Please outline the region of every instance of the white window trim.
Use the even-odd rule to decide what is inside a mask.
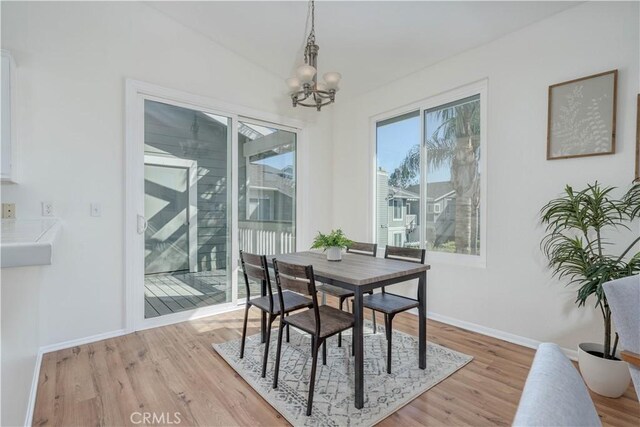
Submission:
[[[422,100],[391,110],[370,117],[369,175],[371,184],[369,188],[369,204],[371,213],[368,217],[371,242],[376,239],[376,185],[377,149],[376,142],[378,122],[420,110],[420,127],[421,159],[426,157],[426,148],[424,142],[424,114],[426,110],[475,95],[480,95],[481,116],[480,121],[481,154],[480,163],[481,175],[480,238],[480,255],[472,255],[427,251],[427,262],[449,264],[481,268],[486,268],[487,236],[487,203],[488,199],[487,184],[488,169],[487,165],[488,151],[487,147],[488,87],[488,79],[484,79],[449,90]],[[421,247],[424,247],[426,235],[426,221],[427,209],[420,209],[420,237]],[[422,178],[427,175],[427,163],[421,160],[420,173],[421,178],[420,193],[422,202],[427,200],[426,185],[423,185]],[[382,254],[385,248],[378,248]]]
[[[308,181],[298,173],[308,161],[303,126],[301,121],[176,90],[171,89],[127,78],[125,88],[125,210],[124,245],[126,332],[132,332],[172,324],[237,309],[245,300],[237,298],[238,288],[238,216],[238,145],[237,126],[239,121],[258,124],[296,133],[296,211],[294,215],[296,223],[296,245],[300,238],[300,231],[306,228],[298,222],[298,218],[302,218]],[[138,249],[143,248],[144,233],[138,234],[144,212],[144,124],[144,102],[147,99],[231,118],[230,134],[231,142],[231,182],[230,191],[231,217],[230,254],[231,260],[232,302],[180,312],[148,319],[144,319],[144,282],[139,279],[144,277],[144,252]]]
[[[439,202],[435,202],[433,205],[433,213],[435,213],[437,214],[441,213],[441,207]]]

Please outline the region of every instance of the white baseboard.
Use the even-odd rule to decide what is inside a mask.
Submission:
[[[29,398],[27,404],[27,410],[25,418],[25,426],[31,426],[33,423],[33,416],[41,367],[44,354],[81,345],[99,341],[115,337],[121,336],[126,334],[125,329],[121,329],[105,333],[68,341],[58,343],[41,347],[40,348],[37,355]]]
[[[484,335],[488,336],[533,349],[537,349],[542,342],[537,340],[521,336],[469,322],[453,318],[428,311],[426,316],[430,319]],[[572,360],[577,360],[578,356],[577,350],[562,348],[563,352]],[[410,311],[417,316],[417,310]]]
[[[118,330],[112,331],[100,334],[90,336],[73,340],[66,341],[45,346],[40,348],[40,353],[45,354],[51,352],[69,348],[81,345],[95,342],[124,335],[127,333],[125,329],[120,329]]]
[[[43,353],[39,350],[36,359],[30,392],[28,400],[25,421],[25,426],[33,426],[33,413],[34,413],[36,397],[40,371],[43,357]]]

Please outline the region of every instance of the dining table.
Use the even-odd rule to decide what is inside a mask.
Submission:
[[[427,326],[426,317],[426,300],[427,272],[431,266],[413,262],[367,256],[349,253],[343,254],[341,261],[329,261],[324,252],[306,251],[277,255],[271,255],[267,257],[269,265],[273,268],[273,259],[280,261],[302,265],[309,265],[313,266],[314,276],[316,281],[346,289],[354,293],[353,313],[354,317],[353,338],[354,349],[355,393],[355,407],[360,409],[364,406],[365,396],[364,371],[364,334],[363,301],[364,295],[372,290],[395,284],[417,279],[418,283],[417,299],[419,303],[418,310],[418,369],[426,369],[427,342],[426,337]],[[267,322],[263,312],[263,318],[261,323],[263,340],[266,335]]]

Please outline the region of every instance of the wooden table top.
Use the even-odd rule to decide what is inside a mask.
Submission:
[[[286,262],[303,265],[312,265],[316,275],[335,280],[356,285],[366,285],[426,271],[430,269],[429,265],[403,261],[346,253],[342,254],[342,261],[328,261],[324,252],[307,251],[287,254],[266,256],[271,266],[273,258]]]

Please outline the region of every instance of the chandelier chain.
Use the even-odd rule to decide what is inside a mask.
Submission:
[[[304,59],[305,63],[308,63],[308,57],[309,51],[308,46],[315,45],[315,4],[314,0],[311,0],[309,3],[311,19],[311,29],[309,33],[304,51]]]

